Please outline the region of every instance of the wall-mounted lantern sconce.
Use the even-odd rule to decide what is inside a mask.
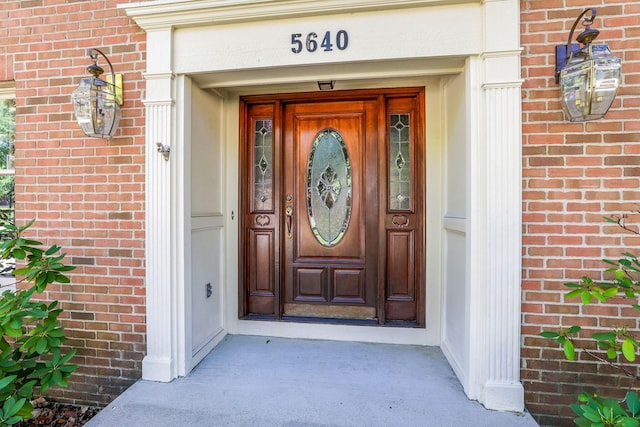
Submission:
[[[621,69],[621,60],[613,55],[606,44],[591,45],[591,43],[599,34],[599,30],[590,28],[596,16],[596,8],[587,8],[579,15],[573,25],[566,45],[556,46],[556,82],[561,84],[561,104],[566,117],[572,122],[578,122],[598,119],[603,117],[609,109],[615,97],[617,89],[620,83]],[[581,44],[572,44],[574,29],[584,16],[583,24],[585,30],[575,38]],[[591,17],[584,17],[588,12]]]
[[[123,82],[122,75],[114,73],[111,63],[104,53],[92,47],[87,53],[94,62],[86,68],[92,77],[82,78],[78,87],[72,94],[72,102],[77,122],[88,137],[111,138],[116,132],[120,119],[123,100],[122,90]],[[110,74],[102,78],[104,71],[97,63],[99,54],[105,59],[109,67]]]

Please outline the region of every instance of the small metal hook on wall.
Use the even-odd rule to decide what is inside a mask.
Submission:
[[[169,159],[170,153],[170,146],[166,145],[161,144],[163,143],[157,142],[156,144],[158,153],[161,153],[166,161],[170,160]]]

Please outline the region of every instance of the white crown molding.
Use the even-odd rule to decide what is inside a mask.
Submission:
[[[488,83],[484,83],[481,85],[482,89],[488,89],[509,88],[515,87],[517,88],[521,88],[522,84],[524,83],[524,79],[520,79],[518,80],[510,81],[496,82]]]
[[[524,48],[521,47],[516,49],[507,49],[495,51],[486,51],[481,54],[481,58],[485,59],[505,57],[516,56],[520,56]]]
[[[16,93],[15,82],[11,81],[11,82],[4,83],[6,82],[0,82],[0,99],[14,98],[16,97]]]
[[[118,8],[124,9],[129,17],[133,18],[139,26],[145,30],[151,30],[165,28],[176,28],[210,24],[224,24],[238,22],[246,22],[274,18],[281,19],[285,18],[370,11],[456,4],[480,3],[476,0],[328,0],[324,1],[310,0],[158,0],[119,5]]]

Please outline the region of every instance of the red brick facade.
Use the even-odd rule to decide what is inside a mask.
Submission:
[[[640,5],[636,2],[606,1],[589,2],[581,1],[534,0],[521,2],[521,26],[523,97],[523,316],[522,380],[525,388],[527,407],[543,425],[573,425],[568,404],[574,403],[576,394],[592,385],[604,384],[596,389],[603,395],[622,395],[627,391],[617,389],[638,384],[618,375],[608,375],[611,370],[594,362],[586,355],[582,355],[580,363],[566,361],[556,343],[537,336],[541,330],[576,324],[585,328],[584,336],[589,337],[590,331],[599,327],[624,326],[638,328],[638,313],[622,302],[606,305],[598,304],[582,307],[577,299],[565,300],[563,282],[576,280],[586,274],[598,277],[603,269],[602,257],[616,259],[622,251],[640,248],[640,238],[622,232],[616,226],[603,222],[603,216],[627,213],[640,207],[640,51]],[[601,31],[598,41],[607,43],[613,52],[622,59],[623,80],[613,107],[603,120],[572,124],[564,121],[559,101],[559,90],[554,81],[555,45],[566,43],[573,22],[586,7],[596,7],[598,16],[593,26]],[[640,214],[630,218],[640,223]]]
[[[16,148],[16,211],[19,224],[36,218],[34,238],[61,245],[68,255],[67,262],[79,266],[72,275],[72,284],[67,286],[50,286],[47,298],[61,300],[69,345],[79,349],[74,361],[81,366],[67,388],[56,392],[63,399],[105,405],[139,377],[145,348],[144,226],[144,109],[141,102],[144,85],[142,75],[145,65],[145,34],[117,6],[122,0],[77,1],[67,0],[5,0],[0,7],[0,81],[15,80],[17,105]],[[93,46],[108,54],[117,72],[125,74],[125,101],[118,136],[110,141],[84,137],[73,116],[70,95],[86,72],[85,67],[91,63],[86,50]]]
[[[67,388],[56,392],[61,399],[105,405],[140,376],[145,344],[144,231],[144,113],[143,102],[146,35],[116,6],[129,0],[5,0],[0,7],[0,82],[15,80],[17,104],[16,167],[16,203],[18,222],[37,219],[34,237],[63,246],[77,270],[72,274],[72,285],[61,287],[51,286],[47,298],[61,300],[70,345],[79,349],[75,362],[82,366]],[[631,382],[618,376],[601,377],[610,371],[586,359],[581,363],[565,362],[560,349],[551,341],[539,338],[540,329],[579,324],[589,329],[622,324],[638,328],[637,315],[621,304],[581,306],[575,301],[564,301],[562,283],[589,273],[598,275],[602,268],[601,258],[618,256],[623,249],[639,248],[640,238],[620,233],[614,226],[605,224],[601,217],[637,209],[640,192],[640,3],[615,1],[530,0],[521,2],[523,102],[523,277],[522,375],[528,409],[544,424],[570,424],[571,413],[566,404],[572,403],[584,384],[607,384],[597,389],[603,394],[612,394]],[[565,43],[573,21],[585,7],[598,7],[598,17],[594,25],[615,54],[623,59],[623,83],[613,107],[604,120],[575,125],[564,122],[560,108],[558,87],[554,82],[554,45]],[[106,52],[118,72],[125,75],[125,102],[118,136],[110,141],[84,137],[73,117],[69,96],[90,63],[86,51],[93,46]]]

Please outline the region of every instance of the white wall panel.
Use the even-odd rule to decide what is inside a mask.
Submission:
[[[448,229],[445,233],[443,250],[445,254],[444,279],[445,277],[444,290],[445,294],[443,312],[443,332],[442,347],[452,367],[464,386],[468,377],[469,354],[468,335],[468,325],[469,317],[466,309],[467,297],[465,274],[466,256],[465,257],[466,237],[464,232]]]
[[[224,306],[223,278],[224,274],[224,250],[222,201],[225,195],[224,186],[224,166],[225,162],[222,149],[224,128],[224,100],[216,94],[205,91],[189,83],[190,99],[189,116],[184,118],[190,123],[188,134],[189,138],[183,142],[188,146],[188,165],[184,168],[189,177],[188,192],[190,199],[190,227],[191,231],[189,255],[191,268],[188,286],[190,309],[186,312],[190,319],[190,326],[185,333],[191,334],[190,353],[191,361],[187,363],[193,367],[206,355],[223,330]]]
[[[469,316],[468,307],[469,303],[467,273],[467,240],[466,225],[467,209],[466,205],[468,176],[467,167],[468,121],[466,91],[467,76],[464,72],[458,75],[449,77],[444,87],[444,131],[445,137],[444,148],[443,193],[444,215],[443,222],[444,234],[442,250],[443,254],[443,333],[442,348],[457,375],[466,389],[469,376]]]
[[[205,228],[193,230],[191,240],[191,250],[192,290],[191,294],[192,338],[192,357],[197,356],[198,352],[223,329],[222,320],[223,303],[222,298],[222,271],[223,265],[221,257],[222,243],[222,236],[221,227],[210,221],[212,226]],[[206,284],[211,285],[211,295],[207,296]]]
[[[444,203],[445,217],[466,218],[466,210],[467,151],[466,147],[468,135],[467,130],[467,117],[466,113],[467,103],[465,96],[465,73],[450,77],[445,85],[444,107],[446,119],[445,124],[446,128],[445,165],[445,194]]]
[[[191,216],[208,216],[221,214],[223,191],[222,180],[223,182],[224,163],[222,147],[222,136],[224,112],[222,98],[210,92],[206,92],[193,85],[191,99],[191,160],[190,165],[191,187]]]

